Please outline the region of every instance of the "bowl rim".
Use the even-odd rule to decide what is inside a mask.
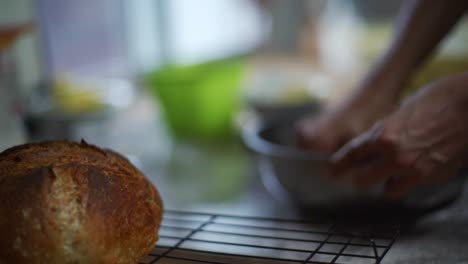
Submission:
[[[311,161],[318,162],[328,162],[330,159],[330,155],[323,153],[302,149],[292,147],[279,144],[266,139],[266,138],[262,135],[268,131],[276,129],[281,126],[286,124],[277,123],[275,124],[266,124],[253,124],[245,128],[242,132],[242,137],[245,144],[249,149],[255,152],[268,156],[272,156],[285,159],[291,159]]]

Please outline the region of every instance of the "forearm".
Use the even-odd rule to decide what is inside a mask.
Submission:
[[[449,1],[433,0],[407,0],[402,8],[397,22],[395,35],[388,49],[379,60],[373,70],[367,77],[368,81],[375,82],[374,79],[384,79],[388,81],[394,82],[394,85],[385,86],[387,89],[391,87],[390,91],[378,91],[394,97],[398,98],[406,83],[418,68],[429,56],[434,50],[440,42],[461,18],[468,7],[468,1],[464,0],[453,0]]]

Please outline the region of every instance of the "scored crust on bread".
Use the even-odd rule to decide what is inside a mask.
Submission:
[[[151,250],[158,238],[157,232],[161,222],[163,207],[161,199],[155,187],[146,179],[144,175],[122,156],[112,151],[100,149],[83,141],[79,143],[63,141],[36,143],[17,146],[0,153],[0,235],[0,263],[135,263]]]

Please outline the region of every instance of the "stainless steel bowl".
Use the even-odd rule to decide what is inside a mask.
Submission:
[[[362,208],[389,205],[395,206],[395,202],[389,202],[382,196],[384,183],[365,191],[356,189],[350,181],[343,182],[331,179],[325,175],[325,167],[327,163],[328,157],[322,154],[304,150],[297,148],[294,139],[293,122],[275,122],[267,125],[257,124],[251,124],[245,127],[243,133],[243,139],[245,144],[254,154],[257,167],[262,181],[267,189],[278,199],[292,201],[306,207],[332,208],[337,207],[358,207]],[[425,210],[436,207],[454,199],[461,193],[465,177],[461,175],[446,184],[435,186],[423,186],[405,199],[396,204],[406,207]]]

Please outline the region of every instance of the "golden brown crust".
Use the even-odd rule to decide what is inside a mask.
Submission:
[[[151,250],[157,239],[157,232],[161,221],[163,206],[158,192],[138,170],[127,160],[117,153],[100,149],[85,142],[77,143],[61,141],[16,146],[0,153],[0,220],[0,263],[134,263]]]

